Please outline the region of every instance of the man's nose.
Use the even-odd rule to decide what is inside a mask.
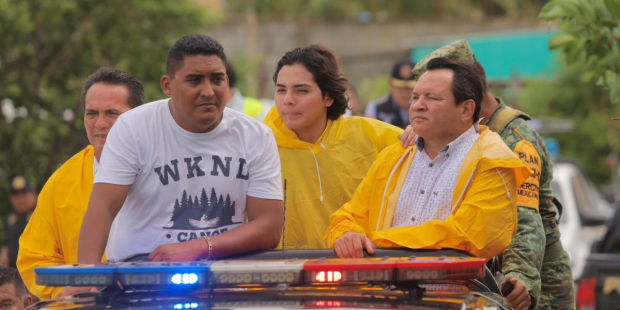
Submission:
[[[200,95],[207,98],[214,96],[214,93],[213,88],[210,82],[209,81],[205,81],[205,82],[201,84],[201,93]]]
[[[284,96],[283,101],[284,105],[291,105],[295,104],[295,101],[293,96],[293,92],[287,91],[286,92]]]
[[[111,127],[110,126],[110,122],[106,119],[105,115],[100,115],[97,119],[95,123],[95,128],[99,129],[103,129]]]

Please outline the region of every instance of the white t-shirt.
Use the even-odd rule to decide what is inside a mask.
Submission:
[[[147,104],[127,112],[120,116],[108,136],[94,183],[105,183],[121,185],[132,185],[127,198],[112,225],[106,250],[107,259],[118,260],[133,254],[151,252],[160,245],[187,241],[206,236],[222,234],[243,224],[246,220],[245,206],[247,196],[265,199],[283,200],[280,164],[277,147],[271,130],[263,124],[248,117],[239,112],[226,108],[221,123],[209,133],[192,133],[184,130],[174,121],[168,105],[169,98]]]

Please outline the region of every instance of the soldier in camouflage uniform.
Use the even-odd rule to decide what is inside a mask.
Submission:
[[[484,94],[480,116],[490,129],[500,134],[504,141],[534,173],[518,190],[517,204],[518,208],[518,232],[513,238],[511,245],[502,255],[502,272],[515,290],[524,285],[530,297],[530,301],[524,303],[515,296],[507,295],[512,307],[519,308],[531,304],[531,309],[575,309],[575,299],[572,275],[569,258],[560,241],[560,231],[556,217],[562,206],[555,200],[551,189],[552,165],[548,152],[540,136],[527,122],[530,118],[524,113],[506,106],[501,99],[493,97],[487,87]],[[439,57],[446,57],[452,60],[473,64],[477,67],[485,85],[486,81],[484,70],[478,61],[466,40],[459,40],[434,51],[419,62],[413,70],[414,75],[420,76],[426,69],[427,62],[431,59]]]

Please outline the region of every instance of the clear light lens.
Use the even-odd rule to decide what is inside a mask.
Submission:
[[[175,309],[197,309],[198,307],[198,303],[178,303],[180,304],[176,304],[172,307]]]
[[[337,271],[321,271],[316,274],[315,278],[317,282],[338,282],[342,279],[342,275],[341,272]]]
[[[198,282],[198,278],[197,274],[193,273],[182,273],[184,274],[176,273],[178,274],[174,274],[171,278],[171,282],[178,285],[182,285],[194,284]]]

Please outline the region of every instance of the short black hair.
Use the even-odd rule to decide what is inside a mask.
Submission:
[[[456,62],[444,57],[439,57],[429,61],[427,65],[427,71],[443,69],[451,70],[454,74],[451,87],[451,90],[455,98],[456,105],[459,105],[467,100],[472,99],[475,103],[475,108],[473,118],[473,123],[478,122],[483,94],[483,84],[475,66],[464,63]]]
[[[235,87],[237,80],[236,72],[234,68],[234,67],[230,61],[226,61],[225,65],[226,69],[226,75],[228,76],[229,84],[229,88],[231,88],[231,89]]]
[[[166,65],[166,75],[171,77],[182,67],[185,56],[190,55],[213,55],[217,56],[226,64],[226,56],[223,47],[214,39],[208,36],[200,34],[194,34],[192,35],[185,36],[178,40],[171,48],[168,54]]]
[[[0,265],[0,286],[4,286],[6,284],[14,284],[15,290],[17,297],[23,300],[28,294],[25,285],[18,272],[15,268],[7,266]]]
[[[327,108],[327,117],[332,120],[336,120],[345,113],[348,106],[348,100],[346,93],[348,86],[348,79],[341,73],[337,59],[334,53],[326,47],[319,45],[310,45],[306,47],[293,49],[285,54],[278,63],[273,78],[274,83],[277,82],[277,77],[283,66],[291,66],[297,64],[301,64],[312,74],[314,79],[321,91],[323,97],[327,94],[334,101],[331,106]]]
[[[95,83],[101,83],[111,85],[116,85],[125,86],[129,93],[128,103],[131,108],[134,108],[141,105],[145,102],[145,92],[142,84],[138,79],[123,71],[105,67],[99,69],[94,73],[88,77],[82,89],[82,105],[85,109],[85,99],[88,91]]]

